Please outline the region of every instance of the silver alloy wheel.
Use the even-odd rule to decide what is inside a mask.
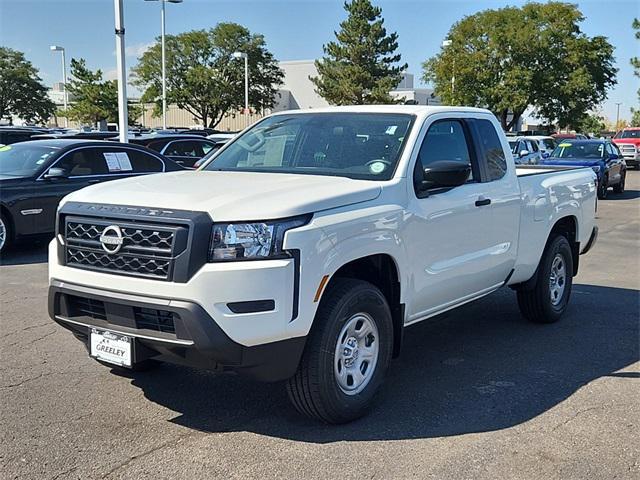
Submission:
[[[6,242],[7,234],[7,229],[5,224],[2,218],[0,218],[0,251],[2,251]]]
[[[366,388],[374,374],[379,354],[379,338],[377,326],[372,318],[366,313],[360,312],[348,319],[339,334],[334,355],[334,376],[339,387],[346,395],[356,395]]]
[[[554,258],[552,263],[549,282],[549,286],[551,302],[556,307],[562,300],[566,284],[566,265],[564,257],[561,253],[557,253]]]

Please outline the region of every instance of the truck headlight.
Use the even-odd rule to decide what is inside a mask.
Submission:
[[[289,256],[287,252],[283,250],[284,235],[288,230],[305,225],[310,219],[310,215],[281,220],[260,222],[235,222],[214,224],[210,244],[208,258],[208,262],[281,258]]]

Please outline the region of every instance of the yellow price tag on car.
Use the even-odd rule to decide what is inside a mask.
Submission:
[[[563,143],[558,145],[560,146],[558,147],[570,147],[571,145],[571,143]]]

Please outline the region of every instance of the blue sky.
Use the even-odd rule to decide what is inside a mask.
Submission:
[[[68,59],[84,57],[91,68],[100,68],[112,79],[115,75],[115,52],[113,0],[0,0],[0,44],[23,51],[39,70],[46,85],[61,80],[60,58],[49,51],[49,45],[57,44],[66,47]],[[313,59],[322,55],[322,45],[333,38],[333,33],[344,16],[341,0],[233,0],[184,0],[182,4],[167,4],[167,33],[177,33],[194,29],[209,28],[222,21],[233,21],[247,26],[251,31],[264,34],[269,48],[279,60]],[[388,29],[399,32],[400,51],[417,79],[421,73],[421,63],[438,51],[441,42],[452,24],[463,16],[480,10],[524,3],[520,1],[468,0],[381,0],[374,2],[382,7]],[[639,84],[629,64],[629,58],[640,53],[639,43],[634,38],[631,23],[633,17],[640,17],[640,2],[636,0],[589,0],[577,2],[586,19],[581,28],[589,35],[605,35],[615,47],[615,54],[619,70],[618,83],[603,106],[604,113],[611,119],[615,119],[617,102],[622,102],[621,117],[629,118],[629,107],[638,108],[636,94]],[[128,68],[135,63],[137,55],[159,34],[160,22],[159,3],[140,0],[125,0],[125,19]]]

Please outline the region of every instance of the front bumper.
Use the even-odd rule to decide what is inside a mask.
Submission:
[[[49,288],[48,309],[52,319],[71,332],[88,346],[88,337],[92,328],[99,328],[129,336],[134,338],[134,364],[149,359],[220,371],[233,370],[260,381],[279,381],[290,377],[295,373],[305,344],[306,337],[297,337],[248,347],[235,342],[220,327],[216,321],[198,304],[187,301],[163,299],[104,290],[68,283],[52,279]],[[162,326],[139,322],[140,312],[149,317],[152,312],[162,312]],[[172,327],[167,329],[167,318],[171,319]]]

